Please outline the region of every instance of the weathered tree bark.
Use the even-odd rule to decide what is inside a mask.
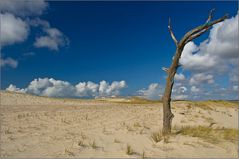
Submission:
[[[212,21],[211,20],[214,9],[210,11],[208,18],[205,24],[199,26],[191,30],[184,35],[182,39],[178,42],[172,30],[171,25],[170,18],[168,28],[171,36],[176,46],[176,51],[171,65],[169,69],[168,69],[164,67],[162,68],[168,75],[166,80],[166,84],[163,97],[162,96],[163,106],[163,134],[166,135],[171,133],[171,130],[172,120],[174,116],[171,110],[171,95],[174,82],[174,77],[180,64],[179,65],[179,60],[183,51],[185,45],[189,42],[198,37],[210,29],[213,25],[223,21],[229,17],[226,15],[216,20]]]

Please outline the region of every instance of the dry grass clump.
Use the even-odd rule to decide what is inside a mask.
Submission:
[[[218,143],[224,139],[224,140],[231,141],[237,141],[238,139],[238,130],[234,129],[224,128],[219,128],[213,129],[212,127],[200,126],[195,127],[189,126],[183,126],[185,127],[181,127],[181,129],[176,133],[178,134],[187,135],[189,136],[202,138],[204,140],[211,143]]]
[[[98,147],[96,144],[95,139],[94,141],[89,143],[89,144],[93,149],[97,149]]]
[[[151,135],[151,139],[156,143],[160,142],[163,138],[163,136],[161,132],[153,132]]]
[[[135,122],[133,126],[136,127],[141,127],[141,124],[139,122]]]
[[[12,133],[14,132],[10,131],[9,127],[6,131],[5,129],[5,134],[14,134]]]
[[[145,151],[143,151],[141,158],[141,159],[145,159]]]
[[[78,142],[78,146],[85,147],[84,141],[83,140],[79,140]]]
[[[223,133],[223,137],[225,140],[234,141],[238,141],[239,131],[235,129],[222,129]]]
[[[70,150],[66,148],[65,149],[65,154],[67,154],[69,156],[75,156],[75,154]]]
[[[128,144],[127,143],[126,154],[129,155],[133,155],[135,153],[132,147]]]
[[[114,141],[114,143],[120,143],[121,141],[115,138]]]

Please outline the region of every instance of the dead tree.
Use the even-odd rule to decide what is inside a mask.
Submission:
[[[174,82],[174,77],[176,73],[178,68],[180,67],[179,60],[183,51],[185,45],[189,42],[193,40],[201,35],[210,29],[213,25],[223,21],[228,18],[228,14],[216,20],[212,21],[211,21],[213,14],[214,10],[213,8],[210,12],[207,20],[204,24],[197,27],[193,29],[186,33],[180,41],[177,40],[172,30],[170,18],[169,19],[168,29],[173,40],[176,46],[176,50],[171,66],[168,68],[163,67],[162,69],[167,73],[166,85],[165,87],[164,94],[162,98],[163,104],[163,134],[166,135],[171,133],[171,128],[172,120],[174,116],[172,112],[171,111],[171,103],[170,105],[171,99],[171,95]]]

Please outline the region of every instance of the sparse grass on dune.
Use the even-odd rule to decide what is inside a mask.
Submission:
[[[200,108],[204,110],[213,110],[209,103],[206,102],[206,104],[203,100],[202,102],[200,101],[196,101],[192,102],[194,101],[189,101],[187,105],[188,110],[189,109],[194,108]]]
[[[212,109],[214,107],[237,107],[239,106],[238,103],[234,102],[227,101],[221,100],[208,100],[210,101],[205,101],[193,102],[199,106],[201,108],[205,108]]]
[[[132,97],[131,96],[130,101],[129,103],[134,104],[147,104],[158,103],[162,103],[161,100],[149,100],[144,98],[136,97]]]
[[[234,103],[226,105],[227,101],[173,101],[172,106],[175,117],[173,121],[175,126],[172,130],[172,135],[163,135],[161,130],[163,114],[162,105],[161,101],[152,101],[136,97],[120,98],[92,99],[93,102],[86,100],[59,99],[19,94],[0,92],[5,105],[1,106],[3,123],[2,128],[2,150],[1,152],[3,157],[18,158],[22,156],[32,157],[37,156],[41,157],[82,158],[88,158],[94,156],[114,158],[120,158],[124,157],[131,158],[160,158],[165,157],[166,151],[169,158],[176,157],[186,158],[194,156],[198,158],[216,158],[220,157],[227,158],[234,158],[238,155],[237,151],[238,123],[238,111],[237,107],[229,107],[237,104]]]
[[[194,137],[198,137],[208,142],[213,143],[219,143],[219,142],[224,140],[232,142],[234,142],[238,141],[238,135],[239,131],[237,129],[221,128],[215,128],[215,129],[211,127],[201,126],[191,127],[193,126],[184,126],[180,128],[176,132],[175,134],[187,135],[188,136]]]
[[[239,106],[239,103],[238,102],[234,102],[221,100],[210,100],[206,101],[185,101],[187,104],[187,108],[200,108],[204,110],[214,110],[215,108],[224,107],[230,108],[237,107]]]
[[[124,104],[154,104],[161,103],[161,101],[159,100],[150,100],[140,97],[131,97],[129,98],[109,98],[95,99],[98,101],[102,101],[115,103]]]
[[[16,97],[39,99],[40,100],[44,100],[44,99],[67,103],[68,102],[93,102],[98,101],[96,102],[101,102],[105,103],[106,102],[124,104],[158,104],[163,102],[160,100],[150,100],[140,97],[134,96],[126,98],[124,97],[118,97],[110,98],[112,97],[106,98],[89,99],[75,98],[56,98],[44,96],[40,96],[24,93],[20,93],[8,91],[4,91],[2,90],[0,91],[1,95],[8,95]],[[232,101],[218,100],[198,101],[175,100],[174,100],[173,103],[184,102],[182,103],[187,103],[193,107],[193,106],[203,108],[201,109],[211,110],[213,106],[218,107],[222,107],[220,106],[229,107],[238,107],[239,105],[239,101]]]

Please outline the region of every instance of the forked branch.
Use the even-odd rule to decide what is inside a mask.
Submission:
[[[172,30],[171,23],[171,21],[169,17],[168,29],[173,40],[177,47],[178,43],[178,42]]]
[[[205,24],[199,26],[186,33],[180,42],[180,45],[183,46],[188,42],[196,38],[197,37],[198,37],[204,33],[214,25],[218,23],[223,21],[228,18],[228,15],[227,14],[220,18],[216,20],[212,21],[211,20],[213,11],[211,9],[208,20],[207,21],[209,20],[209,22]]]
[[[206,22],[206,24],[210,22],[213,16],[213,14],[215,11],[215,9],[211,9],[213,10],[210,10],[208,18]]]
[[[187,43],[198,37],[204,33],[208,31],[207,30],[210,28],[205,28],[205,29],[189,37],[187,41],[185,42]]]

